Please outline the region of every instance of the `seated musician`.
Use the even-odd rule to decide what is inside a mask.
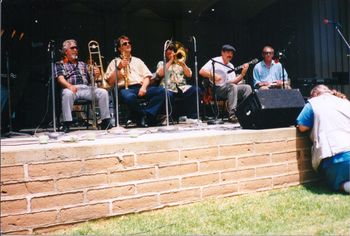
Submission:
[[[282,88],[283,88],[283,75],[284,73],[284,88],[290,89],[291,88],[288,81],[288,75],[285,69],[283,74],[282,71],[282,64],[277,61],[273,60],[274,54],[274,49],[270,46],[265,46],[262,51],[263,60],[256,64],[253,71],[254,83],[254,88],[259,89]]]
[[[185,115],[191,119],[197,119],[197,107],[196,109],[197,101],[197,90],[200,98],[200,91],[198,87],[194,86],[188,85],[185,77],[190,78],[192,77],[192,72],[190,68],[186,65],[185,60],[186,57],[184,49],[180,47],[177,51],[178,55],[181,53],[185,55],[179,55],[182,59],[177,59],[177,55],[175,54],[176,46],[172,43],[166,48],[166,57],[167,61],[166,66],[166,70],[168,75],[167,80],[167,87],[173,110],[179,115]],[[157,65],[156,78],[164,78],[164,61],[159,61]],[[175,97],[181,99],[181,102],[177,104],[174,103]],[[165,82],[166,81],[162,80],[161,85],[163,87],[165,87]],[[177,107],[174,106],[177,105]]]
[[[150,81],[152,74],[142,60],[131,55],[132,48],[130,40],[128,37],[123,35],[117,39],[117,48],[121,56],[117,58],[117,63],[114,59],[109,64],[105,74],[110,85],[114,85],[117,76],[118,82],[118,87],[120,91],[121,100],[127,105],[131,112],[132,117],[139,127],[144,127],[151,126],[156,124],[156,116],[161,112],[164,105],[165,97],[164,92],[165,94],[164,88],[160,87],[149,87]],[[140,107],[137,98],[144,98],[149,101],[146,108]],[[117,67],[117,73],[115,72]]]
[[[252,92],[250,85],[240,83],[243,79],[246,74],[249,67],[248,63],[244,64],[241,74],[237,75],[233,70],[232,72],[230,68],[235,68],[230,62],[236,50],[233,46],[229,45],[222,45],[221,56],[216,57],[209,61],[203,66],[199,72],[200,75],[204,77],[215,81],[215,92],[217,97],[220,98],[227,99],[228,103],[229,121],[233,123],[237,123],[238,121],[235,113],[237,106],[238,100],[243,100],[251,94]],[[215,66],[215,79],[213,73],[213,67],[212,60],[215,61],[214,68]]]
[[[74,39],[70,39],[63,42],[62,51],[64,55],[65,59],[55,64],[55,77],[57,80],[59,85],[63,88],[62,93],[62,102],[63,124],[62,131],[69,132],[70,125],[72,121],[72,113],[74,100],[81,99],[92,100],[92,91],[90,74],[88,70],[88,65],[84,62],[78,60],[78,50],[77,43]],[[100,88],[94,88],[96,100],[100,110],[102,122],[101,125],[101,129],[108,129],[112,127],[110,123],[109,99],[107,90]],[[95,67],[94,72],[95,77],[99,77],[100,73],[99,69]]]

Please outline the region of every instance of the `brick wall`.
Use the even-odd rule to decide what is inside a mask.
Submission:
[[[1,232],[19,234],[43,233],[68,225],[87,220],[155,209],[199,201],[211,197],[223,197],[281,188],[317,180],[317,176],[312,170],[310,162],[310,148],[308,138],[297,133],[294,128],[286,128],[258,131],[194,132],[189,135],[181,134],[169,134],[142,136],[137,139],[110,139],[72,144],[33,145],[21,148],[3,147],[1,153]]]

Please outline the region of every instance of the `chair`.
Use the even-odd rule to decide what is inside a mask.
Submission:
[[[72,112],[76,114],[75,118],[75,121],[73,116],[73,123],[77,124],[80,126],[81,123],[88,129],[91,124],[89,123],[90,119],[90,108],[92,111],[92,101],[84,99],[76,99],[74,102],[74,108]],[[56,118],[58,125],[59,128],[60,126],[60,119],[62,112],[62,91],[61,87],[57,84],[56,95]]]
[[[74,112],[81,115],[76,115],[83,120],[85,125],[86,125],[86,129],[88,129],[90,125],[89,120],[90,108],[92,111],[92,101],[83,99],[78,99],[74,101],[74,107],[73,112]]]
[[[213,107],[215,106],[215,102],[213,94],[213,84],[207,79],[203,79],[202,84],[204,90],[203,97],[203,103],[204,107],[203,112],[204,117],[208,117],[208,107],[212,108],[211,109],[211,115],[216,116],[220,116],[222,120],[228,117],[227,101],[228,100],[223,98],[217,97],[216,102],[218,107],[214,108]]]

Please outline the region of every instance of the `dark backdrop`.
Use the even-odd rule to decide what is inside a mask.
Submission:
[[[84,61],[88,56],[87,44],[91,40],[97,40],[100,44],[105,68],[115,55],[113,40],[122,34],[128,35],[133,43],[133,55],[142,58],[151,71],[155,71],[157,62],[162,59],[164,41],[171,38],[181,42],[189,49],[188,63],[194,72],[193,44],[188,40],[191,35],[197,38],[198,60],[199,68],[210,58],[220,54],[221,45],[227,43],[235,45],[237,52],[232,62],[237,66],[254,58],[260,58],[261,50],[264,45],[272,45],[276,51],[284,50],[286,57],[284,63],[291,80],[314,77],[329,77],[333,71],[348,71],[348,59],[342,55],[345,50],[334,31],[326,44],[318,37],[329,37],[323,34],[315,35],[315,28],[322,28],[321,22],[324,17],[344,22],[345,35],[349,37],[349,16],[346,10],[350,7],[349,0],[203,0],[44,0],[3,0],[2,5],[2,42],[1,46],[2,72],[4,74],[5,51],[10,57],[10,71],[16,73],[17,77],[11,84],[15,114],[15,128],[29,128],[37,126],[43,118],[45,111],[49,111],[44,123],[51,122],[51,105],[48,99],[50,74],[50,60],[46,45],[50,39],[55,41],[56,49],[56,61],[60,58],[59,48],[65,39],[73,38],[79,41],[80,56]],[[318,45],[329,48],[329,53],[336,47],[338,52],[332,62],[340,59],[344,61],[342,65],[329,66],[328,70],[324,71],[324,61],[318,58]],[[251,82],[251,68],[247,81]],[[332,6],[322,10],[320,6]],[[322,55],[329,60],[328,55]]]

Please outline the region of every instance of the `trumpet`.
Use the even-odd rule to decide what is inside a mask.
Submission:
[[[175,55],[174,62],[177,64],[181,63],[185,63],[187,58],[187,51],[183,45],[179,42],[176,42],[174,43],[175,47]]]
[[[128,65],[124,68],[123,68],[121,72],[123,76],[125,89],[128,89],[129,81],[130,69],[130,65]],[[122,60],[125,59],[129,60],[130,62],[130,56],[128,56],[123,53],[120,56]]]
[[[102,60],[102,56],[101,56],[99,43],[96,41],[93,40],[88,43],[89,55],[89,61],[90,66],[95,66],[99,68],[100,70],[100,76],[94,80],[97,84],[97,87],[106,89],[107,90],[111,89],[113,87],[111,86],[110,86],[105,76],[103,68]]]

